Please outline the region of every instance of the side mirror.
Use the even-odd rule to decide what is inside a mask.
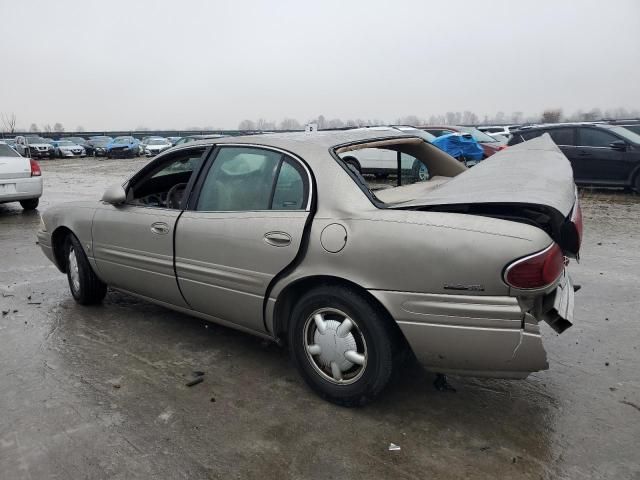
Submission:
[[[625,141],[621,140],[617,140],[611,143],[610,143],[609,147],[615,150],[620,151],[626,151],[627,149],[627,145]]]
[[[102,197],[102,201],[114,205],[118,205],[124,203],[126,200],[126,193],[124,189],[121,185],[113,185],[106,190]]]

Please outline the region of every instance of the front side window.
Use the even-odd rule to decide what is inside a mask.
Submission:
[[[591,147],[609,147],[612,142],[613,142],[619,139],[617,137],[607,132],[594,128],[579,128],[579,139],[578,143],[580,146]]]
[[[197,171],[202,160],[206,149],[203,147],[177,152],[149,165],[138,177],[133,179],[127,193],[127,203],[149,207],[176,209],[184,208],[184,194],[192,175]]]
[[[301,167],[280,153],[265,149],[249,147],[222,147],[215,159],[202,185],[201,192],[196,207],[197,211],[246,211],[303,209],[307,194],[307,189]]]

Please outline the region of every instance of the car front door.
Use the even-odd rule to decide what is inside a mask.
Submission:
[[[268,286],[274,277],[294,260],[301,246],[305,225],[310,214],[311,178],[305,165],[299,160],[279,151],[260,147],[222,146],[214,153],[215,158],[205,167],[188,210],[181,216],[176,228],[175,251],[176,272],[183,295],[194,310],[254,331],[264,332],[263,305]]]
[[[624,151],[617,150],[611,147],[611,143],[622,139],[617,136],[602,129],[596,127],[578,126],[577,144],[575,158],[575,165],[578,165],[582,173],[579,179],[582,183],[599,184],[605,185],[610,184],[627,184],[633,162],[629,161]]]
[[[204,147],[190,149],[184,149],[162,157],[151,163],[129,181],[127,188],[127,201],[121,205],[104,204],[96,212],[93,222],[93,255],[99,276],[110,286],[177,306],[188,307],[178,288],[173,265],[173,241],[176,222],[181,212],[180,194],[184,192],[200,166],[206,151]]]

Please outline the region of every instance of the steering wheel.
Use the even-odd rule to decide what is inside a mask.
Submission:
[[[167,208],[174,209],[180,209],[181,207],[182,197],[184,193],[187,183],[178,183],[168,190],[166,200]]]

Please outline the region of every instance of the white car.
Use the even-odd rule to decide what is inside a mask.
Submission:
[[[59,140],[54,142],[54,151],[56,156],[61,158],[76,157],[86,157],[86,151],[84,147],[73,142],[68,140]]]
[[[0,141],[0,203],[19,202],[24,210],[32,210],[38,207],[39,202],[39,198],[42,194],[43,186],[40,167],[36,161],[29,158],[23,157],[5,143]]]
[[[514,130],[518,129],[520,127],[516,125],[510,125],[512,126],[506,125],[508,126],[478,126],[477,129],[495,138],[497,136],[501,136],[509,138]]]
[[[158,137],[153,137],[145,140],[145,147],[144,152],[146,156],[154,156],[173,146],[171,142],[167,139]]]

